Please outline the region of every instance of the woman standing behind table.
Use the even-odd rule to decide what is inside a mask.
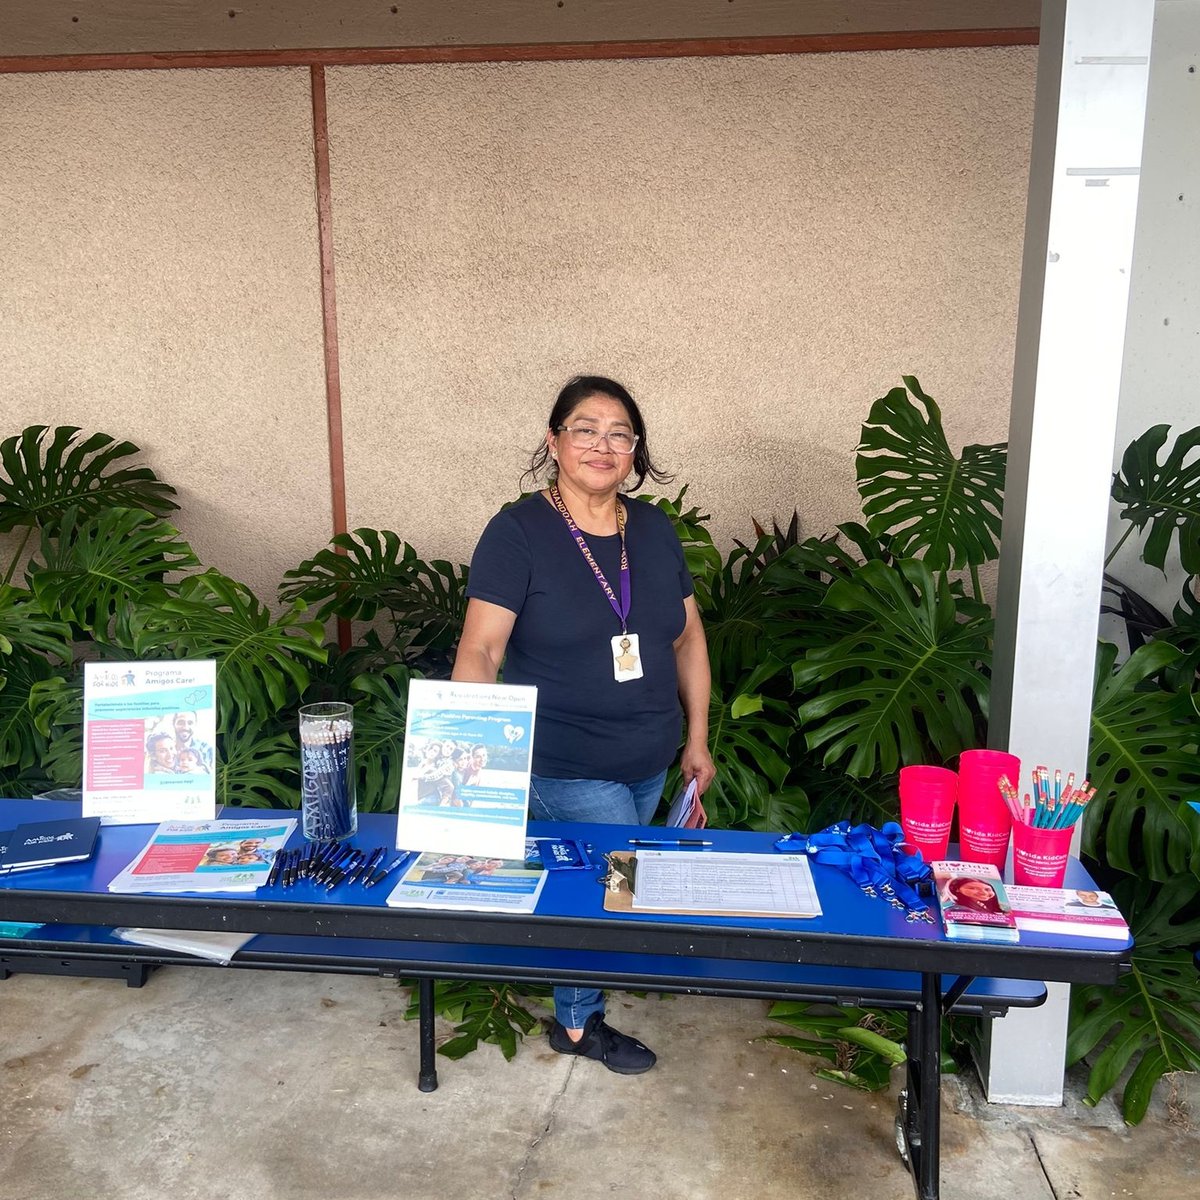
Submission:
[[[601,376],[578,376],[561,390],[548,419],[544,443],[532,458],[531,474],[550,464],[553,477],[548,488],[497,514],[486,527],[471,563],[465,623],[453,672],[454,680],[494,683],[503,661],[505,682],[539,687],[529,812],[537,820],[647,824],[656,810],[681,733],[681,706],[688,734],[680,762],[683,778],[703,792],[716,773],[707,745],[710,672],[704,633],[678,538],[668,517],[650,504],[617,498],[630,475],[634,491],[647,476],[666,481],[650,462],[643,418],[625,387]],[[550,1046],[558,1052],[596,1059],[617,1073],[639,1074],[655,1065],[654,1052],[604,1023],[604,995],[595,989],[557,987]]]

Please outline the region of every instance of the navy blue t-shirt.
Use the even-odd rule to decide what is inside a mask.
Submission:
[[[621,632],[620,621],[558,511],[540,492],[498,513],[487,525],[472,558],[467,595],[517,613],[503,672],[505,682],[538,687],[532,772],[554,778],[585,778],[633,783],[657,774],[671,763],[680,742],[682,721],[673,644],[685,627],[684,599],[694,591],[678,538],[668,517],[649,503],[627,500],[626,538],[632,595],[627,629],[639,637],[643,678],[619,683],[614,679],[611,638]],[[589,547],[615,593],[619,595],[620,537],[585,535]]]

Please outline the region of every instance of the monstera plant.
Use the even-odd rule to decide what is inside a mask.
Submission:
[[[1193,458],[1200,430],[1186,431],[1161,458],[1170,431],[1156,426],[1128,448],[1112,490],[1127,528],[1117,547],[1138,530],[1147,532],[1144,560],[1162,569],[1176,540],[1185,576],[1171,621],[1122,583],[1109,577],[1105,592],[1129,623],[1132,654],[1119,665],[1117,647],[1101,643],[1097,660],[1088,767],[1097,792],[1084,824],[1084,848],[1098,877],[1118,895],[1137,939],[1133,971],[1115,988],[1078,988],[1074,994],[1068,1061],[1090,1060],[1089,1097],[1093,1102],[1125,1078],[1122,1103],[1127,1121],[1140,1121],[1155,1083],[1165,1072],[1200,1069],[1200,986],[1189,962],[1200,925],[1200,822],[1184,801],[1200,794],[1197,670],[1200,652],[1196,570],[1200,569],[1200,467]],[[936,405],[910,376],[904,384],[876,402],[862,431],[857,470],[868,530],[885,551],[846,577],[832,581],[821,607],[841,623],[826,625],[826,644],[809,649],[792,667],[806,747],[821,754],[824,765],[885,789],[898,762],[939,762],[985,739],[992,621],[983,603],[977,567],[997,556],[1005,464],[1004,446],[967,446],[960,459],[949,451]],[[830,1036],[822,1011],[779,1009],[780,1019],[818,1039]],[[872,1053],[862,1038],[842,1046],[843,1055]],[[870,816],[866,804],[837,815]]]
[[[99,433],[84,437],[78,428],[33,426],[0,444],[0,532],[20,532],[0,585],[0,784],[8,795],[26,795],[58,785],[79,787],[81,772],[82,659],[216,658],[222,788],[237,786],[240,797],[265,803],[280,801],[283,780],[267,771],[283,769],[283,722],[310,682],[310,665],[325,662],[321,627],[295,606],[276,617],[241,584],[201,565],[187,543],[163,517],[175,508],[174,490],[145,466],[131,464],[139,448]],[[22,567],[25,588],[11,582]]]
[[[410,676],[447,673],[465,606],[466,566],[422,557],[394,531],[362,529],[340,536],[286,575],[274,608],[236,581],[203,566],[167,517],[175,508],[173,489],[136,461],[137,447],[101,434],[34,426],[0,444],[0,533],[10,534],[10,556],[0,569],[0,787],[13,796],[80,782],[81,658],[212,657],[218,662],[220,801],[271,806],[296,805],[294,710],[307,699],[354,698],[360,806],[390,812],[398,794]],[[721,553],[708,531],[708,516],[679,496],[650,498],[675,523],[706,625],[714,673],[709,733],[720,774],[706,797],[711,819],[723,827],[811,830],[846,817],[879,823],[896,813],[896,771],[907,762],[943,762],[986,739],[993,626],[978,569],[998,557],[1006,458],[1002,444],[950,449],[938,405],[910,375],[871,406],[856,453],[863,519],[805,536],[799,517]],[[1098,790],[1083,831],[1094,872],[1118,895],[1138,937],[1133,970],[1115,989],[1076,988],[1068,1054],[1089,1061],[1093,1100],[1122,1081],[1125,1117],[1137,1121],[1163,1073],[1200,1068],[1200,989],[1188,960],[1200,926],[1200,832],[1185,799],[1200,794],[1197,765],[1200,535],[1200,432],[1153,428],[1128,448],[1113,490],[1127,538],[1143,534],[1145,561],[1164,570],[1177,551],[1184,575],[1170,617],[1114,577],[1106,577],[1105,607],[1126,619],[1130,654],[1102,645],[1097,664],[1088,770]],[[877,1086],[903,1052],[874,1013],[862,1014],[863,1033],[847,1032],[846,1013],[828,1016],[794,1003],[780,1017],[806,1035],[793,1042],[837,1061],[839,1075],[860,1086]],[[466,983],[447,993],[443,1010],[459,1023],[455,1054],[486,1038],[510,1052],[530,1021],[505,989]],[[325,639],[334,620],[350,632],[349,647]]]

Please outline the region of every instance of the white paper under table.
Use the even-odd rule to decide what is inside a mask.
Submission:
[[[820,916],[821,908],[806,855],[638,850],[637,854],[636,885],[632,908],[641,910],[794,916]]]

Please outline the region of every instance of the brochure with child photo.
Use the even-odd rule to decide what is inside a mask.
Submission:
[[[529,838],[525,843],[524,858],[506,859],[447,853],[425,852],[404,871],[399,882],[387,900],[389,906],[520,913],[534,912],[547,876],[537,841]]]
[[[1005,888],[997,868],[989,863],[958,861],[936,861],[931,864],[935,889],[947,937],[952,939],[1004,943],[1018,942],[1019,934]]]
[[[409,686],[405,751],[396,833],[396,847],[508,859],[519,859],[524,853],[537,690],[533,687],[415,680]]]
[[[298,823],[293,817],[269,820],[227,819],[198,822],[164,822],[157,828],[147,845],[107,886],[114,893],[250,892],[265,884],[276,852],[286,843]]]
[[[84,742],[83,815],[99,817],[106,823],[154,823],[166,820],[208,820],[216,816],[215,757],[216,708],[216,662],[205,661],[89,662],[84,665]]]

